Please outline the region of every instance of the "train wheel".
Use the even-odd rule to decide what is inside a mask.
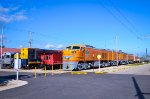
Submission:
[[[76,71],[80,71],[81,69],[80,63],[78,66],[77,64],[77,68],[75,68]]]
[[[6,69],[6,65],[4,64],[2,64],[1,69]]]
[[[34,66],[33,65],[29,65],[28,68],[29,69],[34,69]]]

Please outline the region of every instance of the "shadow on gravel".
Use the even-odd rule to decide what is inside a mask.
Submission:
[[[135,78],[136,77],[132,77],[132,78],[134,85],[135,88],[137,93],[135,96],[138,96],[138,99],[145,99],[144,95],[142,94],[145,94],[150,95],[150,93],[143,93],[140,88]]]

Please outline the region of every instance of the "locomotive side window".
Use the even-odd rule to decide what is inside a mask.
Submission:
[[[81,46],[81,51],[84,52],[84,48],[82,47]]]
[[[102,58],[107,58],[107,53],[102,53]]]
[[[10,58],[10,56],[8,55],[6,55],[6,58]]]
[[[49,60],[51,58],[48,56],[49,55],[45,56],[45,60]]]
[[[105,58],[107,58],[107,53],[105,53]]]
[[[11,58],[14,58],[13,54],[12,56],[11,54]]]

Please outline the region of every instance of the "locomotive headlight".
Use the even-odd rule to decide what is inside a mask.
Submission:
[[[71,51],[72,54],[75,54],[77,52],[75,51]]]
[[[70,60],[68,59],[73,58],[73,56],[63,56],[63,59],[67,59]]]

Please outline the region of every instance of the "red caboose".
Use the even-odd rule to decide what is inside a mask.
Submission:
[[[51,68],[51,66],[55,66],[55,67],[59,65],[59,66],[62,65],[62,51],[56,50],[49,50],[47,51],[41,55],[41,60],[43,61],[40,63],[44,66],[48,66],[46,67]]]

